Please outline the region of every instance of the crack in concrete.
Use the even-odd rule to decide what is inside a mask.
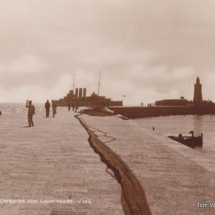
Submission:
[[[116,140],[117,139],[111,136],[107,136],[107,133],[98,129],[93,127],[86,123],[86,122],[82,117],[81,119],[86,126],[93,132],[95,132],[93,133],[97,132],[105,134],[103,136],[112,139],[108,141],[103,142],[105,141],[101,141],[104,143],[107,143],[112,142]],[[81,113],[80,115],[77,115],[74,117],[82,115]],[[92,131],[93,128],[95,131]],[[94,135],[99,136],[97,134]]]
[[[98,136],[89,128],[90,126],[85,123],[84,120],[79,117],[81,115],[74,115],[89,134],[88,142],[89,140],[90,145],[93,149],[100,157],[102,162],[106,164],[108,168],[112,170],[116,179],[121,186],[122,190],[121,195],[121,202],[123,210],[126,215],[151,215],[151,212],[147,202],[146,196],[141,184],[133,173],[124,161],[111,149],[103,142],[99,140]],[[99,131],[101,132],[107,135],[104,131]],[[99,129],[92,128],[98,131]],[[111,137],[114,139],[116,138]]]

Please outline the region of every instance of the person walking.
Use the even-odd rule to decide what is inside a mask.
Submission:
[[[35,115],[35,109],[34,105],[33,105],[31,100],[28,101],[27,99],[26,104],[26,108],[28,108],[28,121],[29,127],[33,127],[34,125],[33,118],[34,113]]]
[[[71,101],[69,99],[68,104],[68,111],[70,111],[71,107]]]
[[[76,113],[79,107],[79,103],[80,102],[76,101],[75,107],[75,111]]]
[[[57,106],[55,101],[53,99],[52,104],[53,117],[55,117],[55,115],[57,112]]]
[[[50,103],[48,99],[45,104],[46,113],[46,117],[49,117],[50,107]]]
[[[75,111],[75,102],[73,100],[72,105],[73,111]]]

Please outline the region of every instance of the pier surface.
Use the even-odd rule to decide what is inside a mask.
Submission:
[[[6,215],[25,215],[29,214],[38,215],[101,215],[119,215],[124,214],[121,196],[122,188],[111,171],[97,153],[88,140],[89,136],[86,130],[72,112],[68,112],[66,108],[58,108],[58,112],[55,118],[45,118],[45,111],[36,113],[34,119],[35,125],[32,129],[27,127],[27,115],[5,118],[1,118],[0,131],[0,149],[1,153],[0,160],[1,164],[0,173],[0,213]],[[193,150],[158,134],[141,128],[133,120],[124,120],[118,116],[99,117],[83,115],[78,116],[81,122],[108,147],[128,166],[128,173],[131,169],[131,178],[135,184],[139,182],[145,192],[147,201],[152,214],[160,215],[195,214],[214,214],[215,210],[212,206],[215,201],[214,187],[215,183],[215,167],[212,155],[205,154],[201,151]],[[20,203],[7,204],[2,200],[24,200]],[[134,175],[138,181],[133,180]],[[108,151],[103,150],[104,154]]]
[[[116,154],[120,155],[122,159],[130,168],[140,181],[145,192],[148,203],[152,214],[160,215],[185,214],[193,215],[200,214],[215,214],[214,204],[215,198],[214,188],[215,184],[215,167],[214,154],[204,153],[204,150],[194,150],[190,148],[152,131],[149,131],[139,127],[134,120],[122,120],[120,116],[104,117],[95,117],[84,115],[82,116],[89,128],[95,131],[99,138],[109,146]]]
[[[51,117],[45,118],[45,111],[36,113],[34,119],[35,127],[27,128],[27,115],[5,118],[1,118],[0,129],[0,150],[1,154],[0,159],[1,166],[0,171],[0,214],[9,215],[51,215],[83,215],[87,214],[94,215],[101,214],[108,215],[113,214],[120,215],[124,214],[121,204],[121,188],[117,181],[106,171],[106,166],[90,146],[88,140],[89,136],[78,120],[74,116],[74,112],[68,112],[66,108],[59,108],[55,118]],[[6,200],[21,200],[20,202],[8,204],[4,202]]]

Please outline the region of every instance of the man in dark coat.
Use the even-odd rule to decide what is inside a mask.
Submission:
[[[52,101],[52,107],[53,113],[53,117],[55,117],[55,115],[57,112],[57,105],[55,101],[53,99]]]
[[[75,111],[75,102],[73,100],[72,105],[73,111]]]
[[[68,100],[68,111],[70,111],[71,107],[71,102],[72,101]]]
[[[49,117],[50,105],[49,100],[47,100],[47,102],[45,104],[46,113],[46,117]]]
[[[75,106],[75,111],[76,113],[79,107],[79,103],[77,99]]]
[[[26,108],[28,108],[28,121],[29,127],[33,127],[34,125],[33,118],[34,113],[35,115],[35,109],[34,105],[33,105],[31,100],[28,101],[27,99],[26,104]]]

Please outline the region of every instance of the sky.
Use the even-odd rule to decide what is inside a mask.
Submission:
[[[99,94],[113,100],[123,100],[124,105],[136,105],[153,103],[157,100],[166,99],[176,99],[182,96],[189,100],[193,99],[194,84],[198,76],[202,84],[203,99],[215,101],[214,85],[215,81],[215,0],[209,0],[200,1],[192,0],[84,0],[0,0],[0,102],[24,102],[29,99],[36,103],[64,97],[73,87],[73,82],[77,88],[87,88],[87,96],[90,96],[93,92],[98,93],[98,85],[99,75],[101,71]]]

